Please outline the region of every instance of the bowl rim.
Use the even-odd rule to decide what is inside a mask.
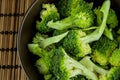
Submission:
[[[23,27],[25,21],[29,13],[34,6],[39,0],[34,0],[31,4],[26,11],[20,24],[18,30],[17,43],[17,56],[19,59],[20,64],[27,78],[27,80],[31,80],[28,78],[30,78],[29,74],[27,72],[23,63],[21,59],[20,52],[19,48],[20,50],[20,42],[21,34]]]

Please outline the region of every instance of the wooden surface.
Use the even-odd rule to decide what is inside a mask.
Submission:
[[[25,13],[28,8],[35,0],[0,0],[0,80],[26,80],[26,78],[25,74],[20,65],[19,59],[17,53],[17,46],[16,44],[19,25],[20,25],[21,21],[22,20]]]

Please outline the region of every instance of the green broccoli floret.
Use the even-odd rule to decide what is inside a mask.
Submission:
[[[112,9],[110,9],[109,12],[107,20],[107,26],[111,29],[112,29],[118,26],[118,21],[117,16],[114,10]]]
[[[117,45],[116,41],[113,41],[109,39],[105,36],[102,36],[99,40],[95,42],[92,49],[93,50],[93,54],[92,57],[93,55],[93,60],[101,65],[103,65],[103,66],[108,64],[109,63],[108,60],[109,62],[109,57],[110,57],[112,52],[117,46]]]
[[[36,44],[38,44],[42,41],[49,37],[48,35],[42,34],[38,32],[37,32],[33,38],[33,41],[32,42]]]
[[[66,52],[75,57],[79,57],[77,58],[82,57],[90,53],[91,53],[91,49],[89,45],[89,44],[84,41],[82,41],[82,39],[85,35],[86,37],[86,33],[81,30],[71,30],[67,33],[69,34],[62,40],[63,45],[62,43],[64,50],[65,48]]]
[[[81,75],[78,75],[74,77],[69,80],[90,80],[85,77],[86,76]]]
[[[61,41],[63,38],[67,36],[68,32],[69,31],[66,32],[56,36],[50,37],[45,39],[40,42],[40,46],[43,48],[46,48],[48,46],[54,44],[52,43],[57,43]]]
[[[87,56],[85,57],[81,60],[80,61],[81,64],[85,66],[85,67],[91,71],[102,75],[106,75],[108,72],[108,70],[106,70],[103,68],[99,66],[92,62],[94,61],[90,60],[91,57],[89,56]]]
[[[39,44],[38,44],[30,43],[32,44],[28,44],[28,48],[30,52],[31,52],[35,55],[40,56],[38,57],[44,56],[40,54],[42,53],[46,53],[48,52],[44,49],[40,48]]]
[[[93,4],[92,3],[88,3],[83,0],[60,0],[57,5],[58,10],[61,16],[63,17],[67,17],[75,14],[80,12],[81,11],[85,12],[83,11],[87,10],[90,10],[93,6]]]
[[[54,79],[52,80],[72,80],[70,78],[74,77],[78,75],[82,75],[89,79],[93,80],[97,80],[97,78],[96,74],[84,67],[82,64],[70,57],[68,55],[62,47],[60,47],[52,52],[54,53],[54,54],[52,58],[52,62],[51,65],[52,65],[51,69],[53,76]]]
[[[117,25],[118,27],[118,21],[117,16],[114,10],[112,9],[110,9],[109,12],[107,19],[106,26],[104,33],[104,35],[108,37],[109,39],[113,40],[113,38],[112,29],[116,27]],[[97,25],[101,25],[103,17],[103,15],[100,11],[100,5],[99,7],[94,9],[94,13],[96,14],[97,20],[96,21]]]
[[[105,0],[102,5],[101,9],[100,10],[103,14],[103,18],[102,22],[100,26],[98,26],[98,28],[91,33],[81,39],[86,43],[89,43],[94,41],[99,40],[99,39],[102,35],[106,26],[107,17],[109,12],[110,6],[110,0]]]
[[[40,32],[36,33],[35,37],[33,37],[33,41],[32,42],[36,44],[39,44],[40,47],[45,49],[48,50],[52,50],[50,49],[55,47],[53,44],[53,43],[57,43],[62,40],[66,35],[67,37],[68,32],[69,31],[65,32],[56,36],[48,37],[48,35],[42,34],[38,33]]]
[[[90,11],[86,11],[82,12],[77,13],[79,14],[72,15],[68,17],[58,21],[54,22],[53,20],[48,22],[47,26],[50,28],[56,29],[59,30],[64,30],[65,29],[77,27],[78,28],[87,28],[92,26],[94,21],[94,17],[93,13],[90,13]]]
[[[58,9],[61,14],[62,15],[66,16],[65,18],[59,21],[53,22],[55,21],[49,21],[47,25],[51,28],[57,29],[60,30],[66,29],[70,28],[74,26],[74,27],[85,28],[92,26],[94,22],[94,14],[92,10],[91,9],[91,3],[90,5],[84,1],[82,0],[60,0],[58,4]],[[57,28],[54,27],[57,26]]]
[[[106,25],[107,15],[109,11],[110,5],[110,1],[108,0],[104,2],[102,6],[100,11],[103,12],[104,16],[103,17],[103,21],[101,25],[94,31],[88,35],[87,35],[83,32],[80,30],[71,30],[68,35],[63,42],[63,46],[67,52],[68,53],[73,55],[77,57],[81,57],[85,56],[85,55],[90,53],[91,52],[91,48],[90,48],[88,43],[90,43],[94,41],[99,40],[99,39],[102,35],[102,34],[104,31]]]
[[[45,34],[40,34],[42,33],[37,32],[33,38],[32,42],[35,44],[37,44],[42,48],[43,48],[41,44],[41,42],[49,38],[49,36]],[[45,48],[45,50],[49,51],[54,48],[55,48],[55,45],[53,44],[49,45]]]
[[[120,29],[118,29],[117,34],[120,34]]]
[[[34,54],[36,54],[40,56],[41,57],[38,61],[37,59],[36,65],[38,68],[40,73],[44,74],[45,75],[45,79],[46,78],[49,80],[71,80],[69,79],[77,75],[82,75],[89,79],[96,80],[97,80],[97,78],[96,74],[89,70],[80,63],[72,58],[68,56],[64,49],[61,47],[57,48],[59,49],[54,49],[49,52],[43,51],[44,50],[40,48],[38,44],[29,44],[28,47],[31,53],[32,52]],[[51,76],[46,76],[49,75]]]
[[[49,57],[50,57],[51,53],[50,55],[50,52],[47,51],[41,48],[40,48],[38,44],[28,44],[28,47],[29,51],[35,55],[39,55],[37,56],[42,57],[40,59],[36,61],[36,65],[40,73],[44,74],[48,74],[49,72],[50,64],[51,66],[50,61],[51,61]]]
[[[117,67],[112,67],[106,75],[103,75],[99,76],[99,80],[119,80],[120,78],[120,67],[119,66]]]
[[[82,38],[82,41],[84,41],[84,43],[89,43],[94,41],[99,40],[99,39],[102,35],[106,26],[107,18],[109,12],[110,6],[110,2],[111,1],[107,0],[105,1],[104,1],[100,10],[103,14],[103,17],[102,22],[100,26],[98,26],[98,28],[88,35]],[[66,23],[64,24],[65,25],[61,24],[60,23],[61,27],[57,27],[57,28],[61,30],[61,28],[62,27],[63,29],[64,27],[61,26],[65,26],[66,28],[67,25],[65,24],[71,24],[71,21],[74,21],[72,20],[68,23],[64,22]],[[74,18],[75,18],[75,17],[74,16]],[[59,22],[59,21],[58,20],[58,22]],[[53,28],[53,25],[52,26]],[[55,27],[54,26],[54,28],[55,28]]]
[[[115,49],[112,54],[109,61],[112,66],[120,66],[120,49]]]
[[[42,8],[44,9],[41,11],[41,17],[40,15],[41,21],[37,21],[36,26],[37,30],[41,33],[45,33],[50,31],[53,29],[50,29],[47,25],[48,21],[54,20],[53,21],[59,20],[60,16],[57,10],[57,9],[54,4],[43,4]]]

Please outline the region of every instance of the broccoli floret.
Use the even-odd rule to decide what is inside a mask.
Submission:
[[[78,75],[82,75],[89,79],[93,80],[97,80],[97,78],[96,74],[86,68],[80,63],[69,56],[68,55],[62,47],[60,47],[52,52],[54,53],[54,54],[52,58],[52,64],[51,62],[52,66],[51,69],[53,76],[54,79],[52,80],[71,80],[69,79]]]
[[[102,35],[104,31],[106,25],[107,15],[109,11],[110,5],[110,1],[108,0],[104,2],[100,10],[104,14],[102,24],[93,32],[88,35],[87,35],[83,32],[80,30],[71,30],[68,35],[68,36],[63,42],[63,46],[67,52],[68,53],[69,53],[76,56],[77,57],[81,57],[85,56],[85,55],[90,53],[91,52],[91,48],[90,48],[88,43],[90,43],[94,41],[99,40],[99,39]]]
[[[113,67],[113,69],[112,67],[107,75],[107,80],[119,80],[120,78],[120,67]]]
[[[113,41],[109,39],[105,36],[102,36],[99,40],[95,42],[92,49],[93,50],[93,54],[92,57],[93,55],[93,60],[101,65],[103,65],[103,66],[108,64],[109,63],[108,60],[109,62],[109,57],[110,57],[112,52],[117,46],[117,45],[116,41]]]
[[[63,38],[67,36],[68,32],[69,31],[66,32],[56,36],[50,37],[45,39],[40,42],[40,46],[43,48],[46,48],[48,46],[54,44],[52,43],[57,43],[61,41]]]
[[[120,34],[120,29],[118,29],[117,34]]]
[[[120,66],[120,49],[115,49],[112,54],[109,61],[112,66]]]
[[[85,77],[86,76],[81,75],[78,75],[74,77],[69,80],[90,80]]]
[[[33,41],[32,42],[36,44],[38,44],[42,41],[49,37],[48,35],[42,34],[38,32],[37,32],[33,38]]]
[[[118,26],[118,21],[117,16],[114,10],[112,9],[110,9],[109,12],[107,20],[107,26],[111,29],[112,29]]]
[[[120,78],[120,67],[119,66],[117,67],[112,67],[106,75],[103,75],[99,76],[99,80],[119,80]]]
[[[28,47],[31,53],[32,52],[34,54],[36,54],[40,56],[41,57],[38,61],[37,59],[36,65],[38,68],[40,73],[44,74],[45,76],[48,75],[52,75],[46,78],[49,80],[71,80],[69,79],[77,75],[84,75],[86,78],[94,80],[97,80],[97,78],[96,74],[95,74],[91,71],[86,68],[80,63],[72,58],[68,56],[64,49],[61,47],[57,48],[59,49],[54,49],[49,52],[44,51],[46,52],[41,51],[44,50],[40,48],[38,44],[29,44]]]
[[[80,63],[86,67],[88,70],[89,68],[89,70],[102,75],[106,75],[108,72],[108,70],[106,70],[103,68],[99,66],[92,62],[94,61],[90,60],[91,57],[89,56],[84,57],[81,61],[80,59]]]
[[[39,44],[40,47],[45,49],[48,50],[52,50],[50,49],[56,47],[52,44],[55,43],[57,43],[61,40],[66,36],[67,36],[68,32],[69,31],[65,32],[56,36],[48,37],[48,35],[41,34],[39,33],[40,32],[36,33],[35,37],[33,37],[33,41],[32,42],[36,44]]]
[[[42,33],[37,32],[33,38],[32,42],[35,44],[37,44],[42,48],[43,48],[41,44],[41,42],[49,38],[49,36],[45,34],[40,34]],[[45,48],[45,50],[49,51],[54,48],[55,48],[55,45],[53,44],[50,45]]]
[[[41,58],[38,60],[37,60],[35,65],[36,65],[40,73],[44,74],[48,74],[49,73],[49,69],[51,64],[50,63],[51,59],[49,58],[51,54],[49,54],[51,53],[47,51],[41,48],[40,48],[38,44],[28,44],[28,47],[29,51],[35,55],[37,55]]]
[[[83,0],[60,0],[57,5],[58,11],[59,11],[61,16],[63,17],[67,17],[75,14],[80,12],[81,11],[85,12],[83,11],[88,10],[90,10],[92,8],[93,4],[92,3],[88,3]]]
[[[44,56],[40,54],[42,53],[46,53],[48,52],[44,49],[40,48],[39,44],[38,44],[30,43],[32,44],[28,44],[28,48],[30,52],[31,52],[35,55],[40,56],[38,57]]]
[[[85,43],[85,42],[81,40],[85,35],[86,37],[86,33],[81,30],[70,30],[67,36],[63,39],[62,44],[63,42],[62,46],[63,44],[63,47],[66,51],[68,53],[71,55],[80,58],[78,57],[82,57],[90,53],[91,53],[91,49],[88,43]]]
[[[47,25],[51,28],[54,28],[60,30],[67,29],[71,27],[71,26],[74,27],[72,26],[76,27],[76,26],[80,28],[86,28],[92,26],[94,22],[94,14],[92,10],[91,9],[92,4],[89,4],[82,0],[60,0],[58,4],[58,9],[61,14],[62,15],[66,16],[65,18],[59,21],[53,22],[55,21],[49,21]],[[57,28],[54,27],[57,26]]]
[[[103,17],[102,22],[100,26],[98,26],[98,28],[91,33],[81,39],[85,42],[88,43],[98,40],[99,40],[99,39],[102,35],[105,29],[106,25],[107,17],[109,12],[110,6],[110,0],[105,0],[103,3],[101,8],[100,11],[101,12],[103,13]]]
[[[54,22],[53,20],[48,22],[47,26],[50,28],[56,29],[59,30],[64,30],[65,29],[77,27],[78,28],[87,28],[93,25],[94,20],[94,16],[93,13],[92,13],[89,11],[86,11],[82,12],[77,13],[79,14],[72,15],[68,17],[58,21]],[[58,27],[55,27],[56,26]]]
[[[117,16],[114,10],[112,9],[110,9],[109,12],[107,19],[106,26],[104,33],[104,35],[108,37],[109,39],[113,40],[113,38],[112,29],[116,27],[117,25],[118,27],[118,21]],[[94,9],[94,13],[96,14],[97,20],[96,21],[97,25],[101,25],[103,17],[103,15],[100,11],[100,5],[99,7]]]
[[[37,30],[41,33],[45,33],[50,31],[53,29],[50,29],[47,25],[48,21],[54,20],[53,21],[59,20],[60,17],[58,12],[57,9],[54,4],[43,4],[42,6],[43,10],[41,12],[41,17],[40,15],[41,21],[37,21],[36,26]]]

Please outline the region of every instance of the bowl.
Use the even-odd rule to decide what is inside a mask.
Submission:
[[[38,70],[37,69],[34,65],[34,64],[36,60],[36,56],[35,56],[28,51],[27,44],[30,43],[36,31],[35,24],[36,24],[36,20],[39,19],[40,12],[42,8],[41,7],[43,3],[50,3],[56,0],[36,0],[27,11],[21,24],[18,32],[17,44],[18,56],[19,56],[22,67],[24,70],[29,80],[44,80],[43,77],[43,75],[39,74]],[[111,7],[116,11],[117,15],[119,18],[120,21],[120,0],[111,0]],[[96,5],[98,5],[102,2],[104,1],[100,0],[87,0],[90,1],[94,1]]]

